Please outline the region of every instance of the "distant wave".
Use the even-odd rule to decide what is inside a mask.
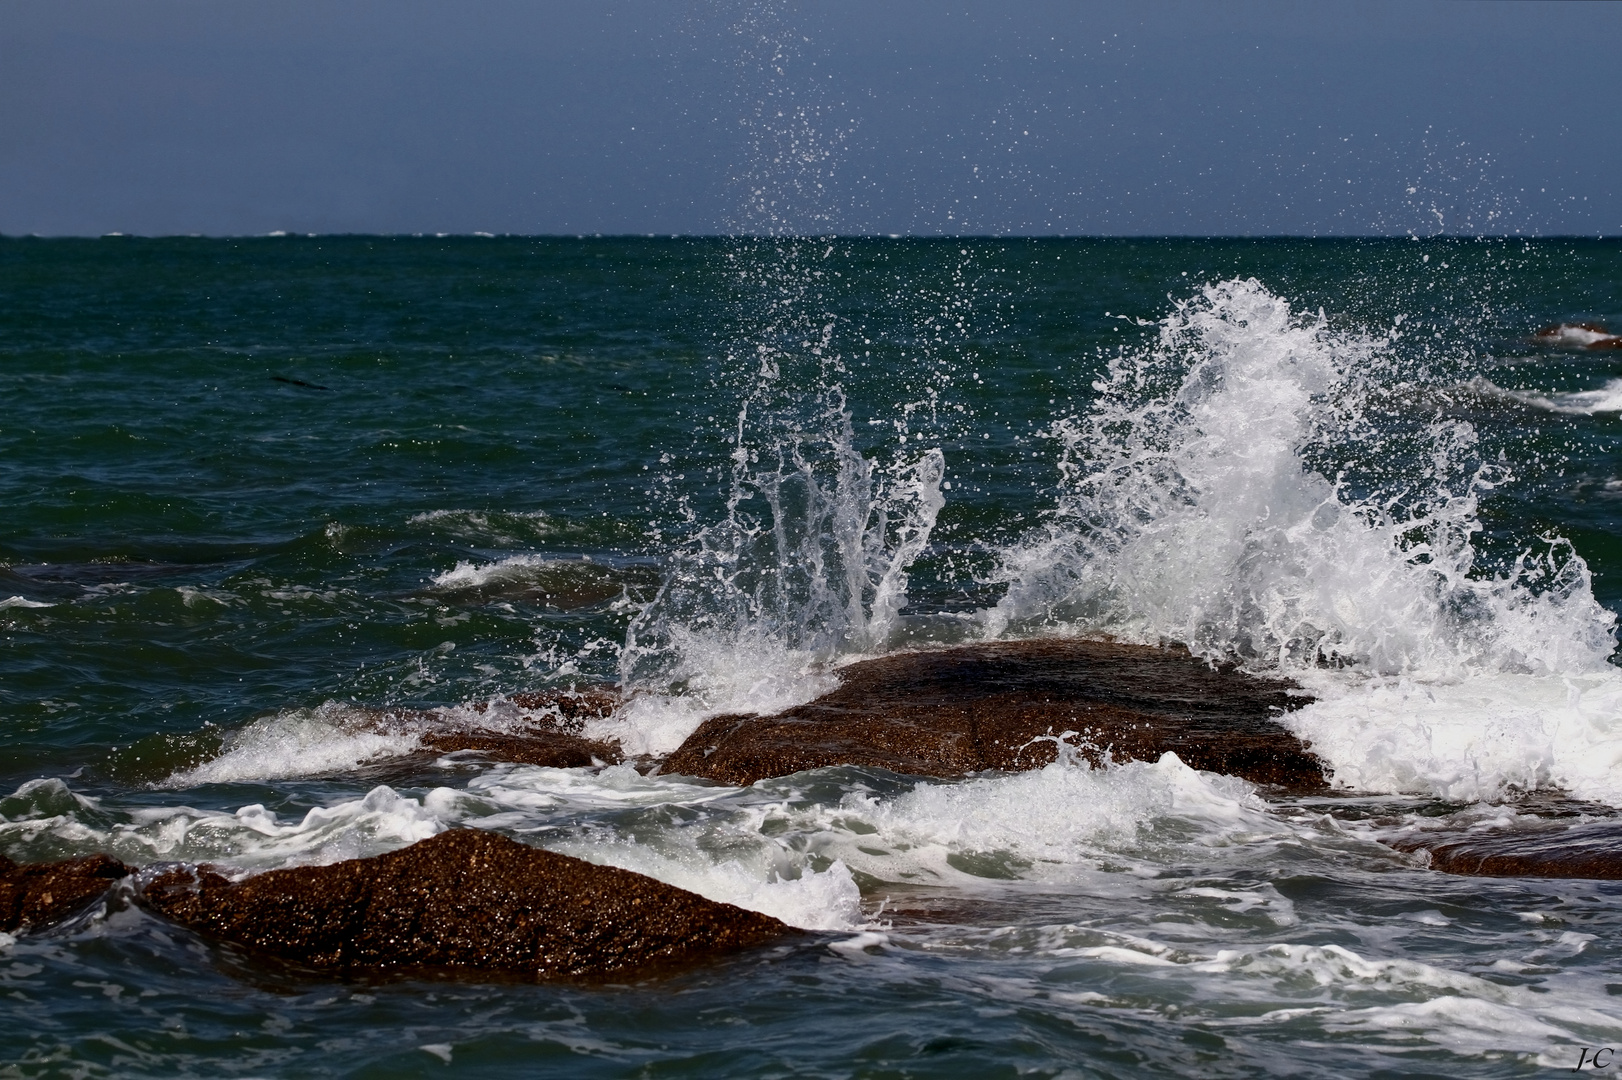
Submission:
[[[1567,324],[1563,323],[1544,328],[1537,333],[1536,339],[1544,344],[1591,349],[1622,349],[1622,336],[1611,333],[1604,327],[1595,323]]]
[[[1478,377],[1469,384],[1471,388],[1482,395],[1510,400],[1555,413],[1578,415],[1592,415],[1602,413],[1622,413],[1622,379],[1613,379],[1597,390],[1544,394],[1533,391],[1517,391],[1500,387],[1483,377]]]

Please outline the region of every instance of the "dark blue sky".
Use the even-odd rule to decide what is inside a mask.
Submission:
[[[780,230],[858,233],[1211,234],[1622,233],[1622,91],[1616,77],[1622,3],[1089,3],[1042,0],[754,2],[731,0],[480,0],[222,4],[206,0],[7,0],[0,18],[0,234],[352,232],[691,233]]]

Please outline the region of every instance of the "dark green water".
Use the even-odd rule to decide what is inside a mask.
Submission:
[[[22,1075],[1102,1075],[1521,1075],[1576,1061],[1576,1046],[1620,1043],[1617,885],[1446,879],[1408,864],[1358,831],[1362,817],[1489,811],[1523,776],[1516,759],[1476,758],[1483,788],[1458,788],[1428,756],[1345,762],[1376,807],[1331,827],[1318,804],[1265,804],[1241,786],[1163,763],[1101,774],[1077,768],[951,784],[834,769],[726,794],[613,770],[575,775],[456,760],[433,783],[389,778],[390,745],[360,742],[348,706],[456,706],[583,675],[690,691],[626,721],[625,738],[678,739],[706,711],[806,696],[807,665],[844,653],[980,634],[1036,529],[1068,529],[1054,420],[1087,415],[1111,356],[1144,357],[1170,312],[1208,283],[1246,278],[1343,334],[1379,337],[1373,360],[1353,359],[1354,419],[1379,435],[1290,439],[1293,468],[1342,477],[1344,505],[1412,507],[1487,462],[1493,480],[1465,521],[1474,580],[1505,574],[1540,537],[1563,536],[1592,573],[1591,600],[1622,605],[1621,352],[1535,343],[1540,326],[1598,320],[1622,330],[1622,243],[1579,241],[792,241],[326,238],[0,240],[0,789],[0,853],[27,860],[107,849],[132,862],[215,859],[249,869],[370,854],[467,822],[632,868],[818,929],[810,942],[654,984],[605,988],[291,982],[248,966],[135,909],[0,949],[0,1073]],[[925,447],[944,454],[944,500],[893,623],[830,624],[781,550],[718,525],[762,518],[761,476],[829,474],[841,452],[872,461],[891,524],[918,518],[906,472]],[[1581,639],[1595,616],[1545,601],[1535,581],[1523,597],[1457,600],[1445,619],[1492,627],[1493,650],[1466,655],[1433,620],[1412,631],[1481,677],[1480,730],[1543,770],[1545,785],[1618,806],[1603,772],[1562,772],[1561,753],[1622,761],[1622,720],[1603,660],[1544,662],[1509,638]],[[1003,632],[1166,631],[1147,608],[1012,619]],[[815,541],[846,511],[786,484],[783,514]],[[1583,743],[1541,701],[1565,678],[1583,686]],[[695,584],[720,553],[736,557],[753,594]],[[639,640],[659,645],[650,668],[622,661],[621,646],[638,615]],[[1378,724],[1408,732],[1418,720],[1376,701]],[[1444,680],[1432,658],[1385,674]],[[768,463],[744,477],[728,456],[740,446]],[[1199,503],[1212,521],[1247,501]],[[1274,415],[1254,396],[1259,445]],[[1241,626],[1232,654],[1267,635]]]

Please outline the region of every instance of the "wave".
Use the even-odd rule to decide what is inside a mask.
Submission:
[[[1540,330],[1535,339],[1542,344],[1590,349],[1607,349],[1622,348],[1622,336],[1611,333],[1603,326],[1593,323],[1557,324]]]
[[[1057,420],[1050,431],[1061,447],[1059,498],[1050,524],[1003,553],[1004,600],[979,615],[988,637],[1017,633],[1106,634],[1130,641],[1183,643],[1201,657],[1295,677],[1321,699],[1287,720],[1331,765],[1338,783],[1376,791],[1417,791],[1457,797],[1493,797],[1515,788],[1560,787],[1622,806],[1622,782],[1607,777],[1608,763],[1622,760],[1622,675],[1606,662],[1615,647],[1615,616],[1594,599],[1588,567],[1567,541],[1551,537],[1529,546],[1513,564],[1496,570],[1478,564],[1479,500],[1508,476],[1477,458],[1471,425],[1439,418],[1404,443],[1387,434],[1371,404],[1378,377],[1395,369],[1394,340],[1335,331],[1321,315],[1304,317],[1253,279],[1210,284],[1167,316],[1153,345],[1114,357],[1090,412]],[[1313,466],[1314,461],[1340,463],[1333,478]]]
[[[1484,377],[1477,377],[1468,384],[1471,389],[1484,396],[1514,401],[1551,412],[1574,415],[1593,415],[1603,413],[1622,413],[1622,379],[1610,379],[1604,386],[1596,390],[1542,394],[1535,391],[1517,391],[1500,387]]]
[[[521,554],[482,564],[462,560],[451,569],[435,576],[428,591],[449,600],[516,600],[568,611],[598,606],[651,589],[656,582],[650,570],[639,567],[617,567],[592,561],[589,557],[565,559],[534,554]]]
[[[408,524],[425,527],[433,533],[442,533],[471,544],[502,546],[530,543],[551,538],[569,530],[567,525],[537,511],[524,513],[479,511],[463,509],[441,509],[415,514],[408,519]]]

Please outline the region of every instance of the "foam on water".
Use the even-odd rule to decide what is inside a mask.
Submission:
[[[428,527],[472,543],[506,545],[549,539],[565,527],[539,511],[524,513],[500,512],[485,512],[462,509],[440,509],[416,514],[407,519],[409,524]]]
[[[1478,377],[1469,384],[1471,388],[1486,396],[1503,398],[1555,413],[1574,415],[1589,415],[1622,412],[1622,379],[1611,379],[1598,389],[1586,391],[1560,392],[1544,394],[1533,391],[1518,391],[1501,388],[1484,377]]]
[[[465,560],[460,561],[451,569],[434,576],[432,583],[438,590],[449,591],[480,589],[497,582],[529,580],[537,576],[537,571],[547,571],[565,564],[560,560],[532,554],[525,554],[504,558],[495,562],[481,565]]]
[[[1511,790],[1564,790],[1577,797],[1622,806],[1622,678],[1609,671],[1561,676],[1487,672],[1462,680],[1391,679],[1348,688],[1327,678],[1312,682],[1326,693],[1324,699],[1284,718],[1284,723],[1334,766],[1336,782],[1356,789],[1380,792],[1421,792],[1465,802],[1500,798]]]
[[[1324,699],[1290,721],[1334,767],[1337,781],[1374,790],[1489,795],[1517,786],[1562,786],[1586,796],[1622,802],[1622,789],[1599,774],[1622,753],[1622,726],[1614,721],[1622,678],[1608,663],[1616,618],[1593,598],[1588,568],[1567,542],[1547,538],[1498,571],[1477,564],[1478,500],[1508,478],[1501,469],[1476,461],[1474,431],[1461,421],[1434,420],[1408,448],[1382,436],[1367,393],[1375,375],[1393,370],[1396,333],[1381,338],[1333,331],[1322,316],[1303,317],[1253,279],[1209,285],[1166,317],[1154,345],[1114,357],[1090,412],[1054,424],[1062,449],[1060,499],[1051,526],[1005,554],[1006,597],[982,616],[987,632],[1104,632],[1130,641],[1180,641],[1202,656],[1294,676]],[[1332,480],[1311,466],[1321,455],[1351,462]]]
[[[1588,348],[1603,345],[1611,345],[1619,340],[1618,336],[1597,325],[1589,324],[1559,324],[1539,332],[1536,338],[1547,344]]]
[[[855,931],[868,923],[853,870],[876,882],[969,884],[994,879],[1071,880],[1096,870],[1099,858],[1151,868],[1190,849],[1273,841],[1290,833],[1242,781],[1194,772],[1169,753],[1159,761],[1094,770],[1075,754],[1034,773],[874,789],[850,769],[736,789],[639,774],[627,765],[587,771],[504,765],[483,771],[460,788],[434,787],[414,797],[385,786],[286,818],[258,803],[228,811],[176,806],[115,809],[74,792],[60,779],[31,781],[0,803],[0,837],[9,847],[50,851],[55,844],[106,851],[132,862],[216,861],[248,871],[334,861],[388,851],[452,827],[469,825],[513,834],[585,859],[641,872],[702,895],[771,914],[804,928]]]
[[[1010,776],[985,777],[954,783],[926,783],[890,800],[853,792],[840,803],[841,819],[857,835],[872,833],[840,856],[852,865],[886,881],[916,879],[920,873],[944,880],[961,879],[965,857],[975,857],[975,865],[1026,876],[1065,877],[1103,857],[1151,858],[1186,844],[1221,845],[1242,837],[1275,837],[1282,831],[1248,783],[1192,770],[1170,752],[1154,763],[1133,762],[1095,769],[1071,754],[1041,769]]]
[[[171,776],[160,786],[181,789],[202,785],[321,775],[351,770],[380,758],[408,753],[419,748],[419,736],[411,732],[378,730],[378,713],[330,702],[312,709],[295,709],[263,717],[228,735],[222,753],[210,760]]]

